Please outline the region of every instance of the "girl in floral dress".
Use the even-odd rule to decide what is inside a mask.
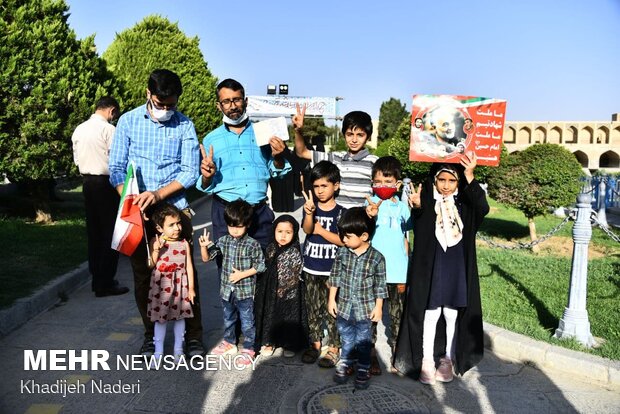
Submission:
[[[190,256],[191,252],[188,242],[181,237],[181,216],[182,212],[172,205],[164,203],[155,210],[152,216],[153,221],[159,234],[150,241],[151,256],[149,265],[153,267],[150,284],[147,311],[147,315],[154,324],[154,331],[155,357],[161,360],[166,332],[167,322],[174,321],[174,351],[175,361],[179,361],[183,354],[183,343],[185,328],[185,318],[192,318],[193,314],[191,306],[195,297],[194,282],[194,270]]]

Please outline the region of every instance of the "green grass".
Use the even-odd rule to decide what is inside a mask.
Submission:
[[[528,251],[511,251],[496,249],[478,248],[478,258],[483,314],[484,320],[512,331],[541,340],[574,349],[585,350],[574,341],[561,341],[551,338],[567,304],[571,265],[571,257],[534,256]],[[607,341],[599,348],[587,351],[611,359],[620,359],[620,309],[619,305],[620,289],[620,253],[608,257],[590,260],[588,267],[588,291],[587,304],[592,335],[603,338]]]
[[[586,350],[575,341],[555,340],[552,336],[567,304],[571,270],[572,232],[573,222],[569,221],[556,235],[561,238],[554,244],[547,242],[541,243],[541,253],[535,254],[526,250],[511,250],[492,248],[483,243],[478,249],[478,259],[484,320],[518,333],[565,347],[585,351],[608,358],[620,360],[620,271],[620,246],[597,227],[593,229],[588,266],[588,287],[587,308],[593,336],[605,339],[605,343],[598,349]],[[484,221],[480,231],[504,244],[513,244],[517,241],[530,242],[526,218],[520,211],[512,209],[490,200],[491,212]],[[550,215],[535,218],[537,233],[540,238],[563,220]],[[557,252],[560,246],[568,250],[562,256]]]
[[[87,241],[81,188],[76,188],[71,191],[58,191],[57,193],[62,200],[49,203],[55,223],[48,225],[38,224],[31,221],[34,214],[31,203],[27,198],[16,196],[0,196],[0,203],[3,207],[0,218],[0,232],[5,235],[3,271],[0,276],[3,288],[0,292],[0,308],[6,308],[19,298],[28,296],[41,286],[70,270],[87,260]]]

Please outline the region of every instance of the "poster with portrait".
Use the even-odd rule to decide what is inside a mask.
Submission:
[[[410,149],[409,160],[414,161],[458,163],[460,154],[467,151],[474,151],[478,157],[478,165],[498,166],[499,162],[505,121],[506,101],[501,99],[452,95],[414,95],[412,106]]]

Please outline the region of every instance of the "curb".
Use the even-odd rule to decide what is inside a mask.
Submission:
[[[0,311],[0,338],[5,336],[9,333],[18,328],[39,314],[49,309],[58,303],[66,300],[67,294],[76,290],[90,280],[90,275],[88,271],[88,262],[84,262],[75,269],[50,281],[28,297],[18,299],[8,308]]]
[[[581,352],[568,349],[530,338],[484,322],[483,327],[485,335],[485,347],[497,355],[504,358],[533,366],[541,371],[550,370],[563,373],[590,382],[596,383],[611,389],[620,389],[620,362]]]

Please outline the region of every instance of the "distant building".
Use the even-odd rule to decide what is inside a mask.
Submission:
[[[520,151],[535,143],[553,143],[562,145],[573,153],[583,168],[591,172],[601,169],[610,172],[620,172],[620,113],[612,114],[612,119],[609,123],[604,121],[532,122],[525,121],[515,122],[506,122],[504,130],[504,143],[509,153]]]

